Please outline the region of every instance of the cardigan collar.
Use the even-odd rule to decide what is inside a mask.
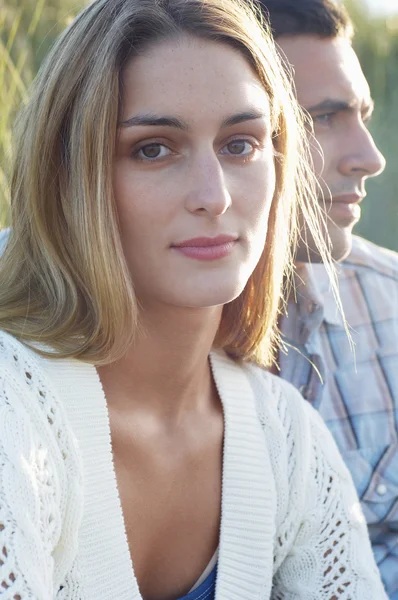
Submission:
[[[231,360],[222,351],[212,352],[210,359],[214,378],[222,402],[224,414],[224,448],[222,482],[222,503],[218,571],[216,589],[216,600],[254,600],[269,598],[271,593],[275,528],[276,497],[271,466],[263,431],[257,415],[255,399],[245,367]],[[110,426],[106,400],[97,371],[93,366],[75,361],[45,361],[54,383],[58,384],[58,391],[78,443],[83,465],[84,497],[84,512],[79,534],[78,567],[83,579],[84,600],[142,600],[131,561],[113,462]]]

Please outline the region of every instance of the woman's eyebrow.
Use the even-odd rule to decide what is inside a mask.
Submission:
[[[167,116],[157,116],[153,114],[143,114],[141,115],[137,115],[119,123],[120,127],[126,128],[134,126],[154,126],[173,127],[185,131],[189,129],[189,126],[184,121],[179,119],[175,117]]]
[[[187,131],[190,129],[189,125],[183,120],[177,117],[165,116],[159,116],[152,114],[139,114],[119,123],[119,127],[126,128],[137,126],[153,126],[172,127],[180,130]],[[265,118],[267,118],[267,113],[255,110],[249,110],[232,115],[224,119],[221,125],[221,128],[229,127],[247,121]]]
[[[268,114],[264,112],[256,110],[251,110],[249,111],[245,111],[231,116],[225,119],[222,123],[221,128],[229,127],[240,123],[253,120],[260,119],[268,118]]]

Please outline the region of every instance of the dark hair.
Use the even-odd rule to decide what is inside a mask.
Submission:
[[[344,37],[350,40],[353,36],[353,25],[347,11],[341,3],[333,0],[258,0],[265,17],[269,22],[275,39],[283,35],[300,35],[311,34],[326,38]]]

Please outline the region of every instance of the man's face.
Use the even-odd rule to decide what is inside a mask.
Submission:
[[[322,38],[312,35],[282,36],[277,41],[284,55],[293,66],[298,101],[312,118],[316,140],[311,143],[314,168],[323,193],[320,201],[327,211],[327,225],[333,248],[332,255],[337,260],[345,259],[351,248],[353,227],[360,217],[360,203],[366,194],[365,183],[367,178],[380,174],[386,165],[384,160],[367,128],[367,123],[373,109],[369,88],[356,55],[349,41],[343,38]],[[312,239],[307,235],[308,248],[300,248],[297,256],[298,260],[308,261],[309,255],[317,261],[317,254]]]

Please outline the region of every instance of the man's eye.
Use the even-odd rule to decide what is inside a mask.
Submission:
[[[164,145],[159,143],[151,143],[143,146],[134,152],[133,156],[141,160],[145,160],[149,161],[165,157],[171,153],[170,149]]]
[[[335,113],[324,113],[326,114],[316,115],[312,116],[312,121],[313,119],[314,124],[329,125]]]
[[[224,154],[239,156],[246,156],[252,154],[255,145],[247,140],[238,139],[230,142],[220,151]]]

